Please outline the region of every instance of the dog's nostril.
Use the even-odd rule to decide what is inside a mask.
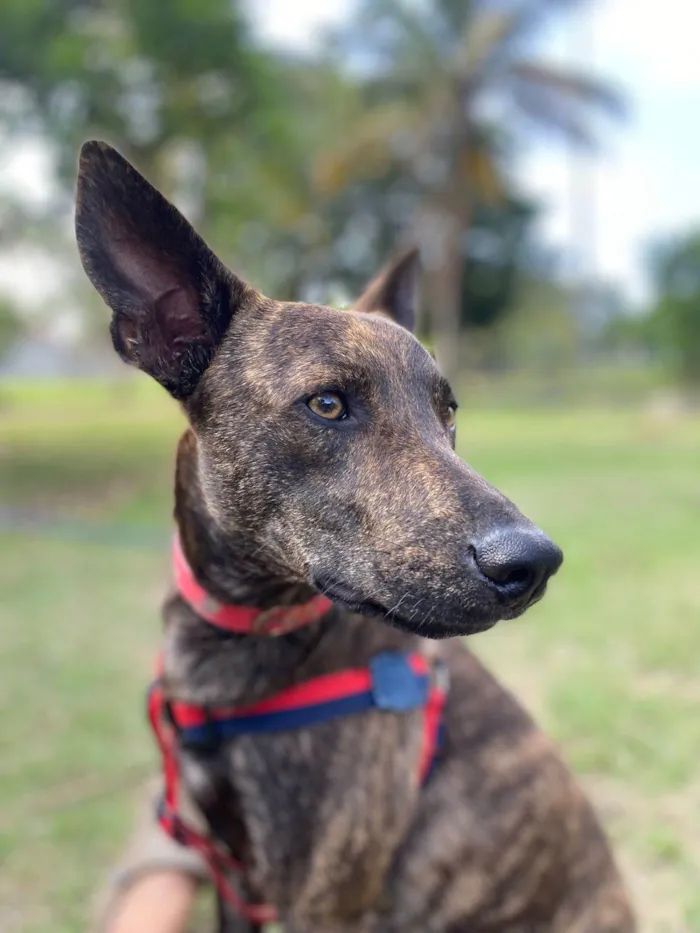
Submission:
[[[516,602],[533,595],[559,567],[562,561],[561,550],[540,531],[509,526],[492,533],[474,546],[474,559],[481,573],[498,588],[500,595],[509,602]]]
[[[497,576],[492,573],[490,578],[501,585],[506,586],[519,586],[526,587],[531,585],[534,576],[533,572],[530,568],[517,566],[506,570]]]

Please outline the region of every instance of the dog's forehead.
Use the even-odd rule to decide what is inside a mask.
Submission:
[[[414,382],[435,382],[441,378],[432,358],[410,333],[381,314],[372,314],[308,304],[275,303],[259,321],[251,337],[251,352],[248,357],[250,366],[258,375],[262,364],[269,374],[273,367],[287,383],[296,383],[300,389],[314,382],[320,385],[330,381],[366,379],[385,381],[395,376],[404,382],[409,371]]]
[[[342,311],[320,305],[286,303],[263,299],[248,313],[236,318],[206,378],[206,392],[217,408],[228,405],[228,399],[243,392],[245,397],[255,396],[276,407],[283,407],[305,394],[321,389],[358,390],[378,397],[387,393],[394,399],[440,394],[445,383],[431,356],[409,332],[380,314],[368,314],[351,310]]]
[[[369,314],[352,310],[343,311],[316,305],[277,302],[260,296],[254,304],[234,318],[230,329],[200,386],[196,419],[203,420],[207,411],[214,418],[224,417],[253,401],[279,411],[306,395],[322,390],[358,391],[368,404],[377,404],[376,412],[388,405],[395,411],[408,406],[417,412],[423,411],[427,397],[444,397],[449,390],[432,357],[410,333],[380,314]]]

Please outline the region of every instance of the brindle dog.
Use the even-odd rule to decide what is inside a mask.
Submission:
[[[228,634],[204,622],[176,595],[165,603],[165,683],[169,697],[218,706],[248,703],[320,674],[365,664],[380,650],[432,649],[446,660],[451,675],[444,746],[427,786],[419,787],[417,767],[422,737],[422,714],[372,711],[288,733],[242,736],[209,755],[183,752],[187,787],[215,833],[247,865],[246,894],[275,905],[289,933],[452,933],[562,931],[623,933],[634,928],[630,907],[603,833],[585,797],[551,746],[518,704],[457,640],[426,641],[483,631],[502,619],[516,617],[542,596],[548,578],[561,564],[561,551],[454,453],[454,396],[431,357],[411,335],[417,257],[409,252],[376,278],[351,311],[269,300],[227,270],[178,212],[112,148],[90,141],[80,153],[76,229],[83,266],[114,315],[110,331],[119,356],[151,375],[181,403],[190,425],[177,449],[175,514],[184,550],[199,582],[219,601],[264,607],[304,602],[320,589],[336,604],[321,621],[281,638]],[[251,929],[230,917],[231,929]]]

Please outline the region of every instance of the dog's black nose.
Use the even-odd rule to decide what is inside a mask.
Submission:
[[[493,532],[474,546],[475,561],[482,574],[497,587],[502,598],[509,603],[524,603],[534,596],[540,596],[546,582],[559,568],[563,559],[562,551],[543,533],[536,529],[521,529],[516,526],[509,526]]]

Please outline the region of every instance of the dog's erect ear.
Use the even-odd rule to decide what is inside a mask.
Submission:
[[[408,330],[414,332],[420,270],[420,256],[417,248],[412,247],[401,254],[371,281],[359,299],[353,306],[355,310],[366,312],[382,312]]]
[[[247,287],[223,266],[175,207],[153,188],[119,153],[104,143],[91,141],[81,148],[77,190],[76,233],[82,264],[93,285],[113,311],[111,330],[114,347],[123,359],[150,374],[176,398],[183,399],[190,395],[212,358]]]

